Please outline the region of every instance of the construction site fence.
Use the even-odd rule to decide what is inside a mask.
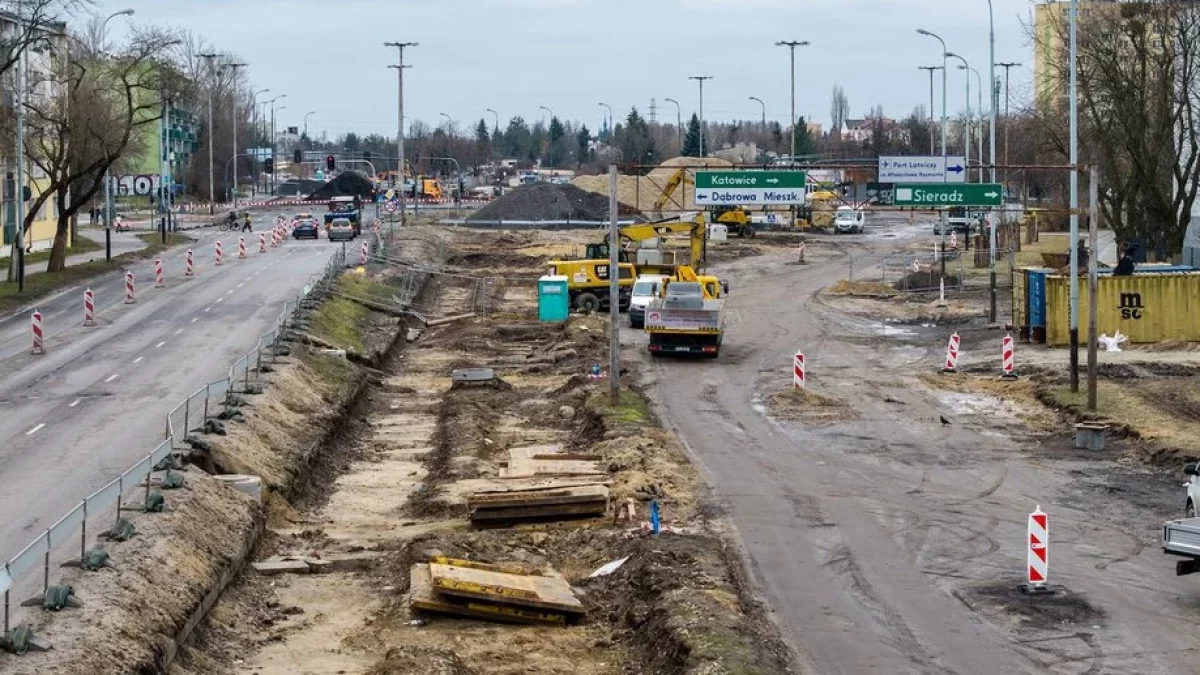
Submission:
[[[4,594],[4,635],[10,631],[13,605],[11,596],[19,580],[40,566],[43,594],[49,588],[52,552],[77,544],[81,561],[86,555],[89,538],[107,529],[104,524],[117,525],[123,512],[142,511],[149,498],[153,473],[171,468],[168,459],[176,450],[183,449],[189,433],[203,428],[208,420],[225,409],[235,394],[246,392],[261,376],[263,364],[274,362],[279,355],[282,340],[298,309],[316,292],[329,290],[346,266],[345,249],[337,249],[321,270],[297,294],[296,298],[285,303],[272,329],[261,335],[253,349],[235,361],[224,379],[211,382],[187,397],[166,415],[164,438],[132,466],[69,510],[0,569],[0,589]],[[142,503],[137,503],[135,490],[142,493]],[[385,239],[377,236],[375,246],[380,245]]]

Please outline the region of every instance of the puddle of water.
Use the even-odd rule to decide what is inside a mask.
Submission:
[[[938,392],[937,397],[941,405],[955,415],[986,415],[994,418],[1001,417],[1008,419],[1016,419],[1010,406],[998,398],[987,395],[972,393],[946,392]]]
[[[887,337],[911,337],[916,335],[915,331],[910,329],[879,323],[871,325],[872,330],[878,334]]]
[[[760,403],[754,403],[751,408],[757,413],[765,415],[768,412],[766,406]]]

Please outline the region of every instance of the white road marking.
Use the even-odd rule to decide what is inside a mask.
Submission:
[[[160,348],[164,346],[165,345],[165,341],[161,341],[155,345],[155,348]]]
[[[203,310],[205,312],[209,312],[212,308],[211,306],[207,307]]]
[[[105,383],[109,383],[118,378],[119,374],[114,374],[109,376],[109,377],[105,379]]]
[[[237,288],[241,288],[244,286],[244,282],[242,283],[238,283],[236,287]]]
[[[190,320],[190,323],[194,323],[198,321],[198,318],[194,317]],[[182,332],[182,329],[180,329],[180,332]]]
[[[76,399],[76,400],[71,403],[70,403],[68,407],[75,407],[80,403],[81,403],[82,399]]]
[[[231,288],[231,290],[227,291],[226,296],[230,295],[234,292]]]
[[[35,433],[47,425],[44,423],[40,423],[34,427],[28,431],[27,431],[25,435],[29,436]]]
[[[138,356],[133,362],[133,364],[137,364],[141,362],[144,358],[143,356]]]
[[[181,329],[177,329],[174,334],[178,335],[183,333],[183,330],[185,329],[179,328]],[[195,321],[195,319],[192,320]]]
[[[215,302],[215,303],[219,303],[223,301],[224,299],[224,297],[219,297]]]

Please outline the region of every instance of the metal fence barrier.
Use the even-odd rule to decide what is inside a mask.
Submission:
[[[150,452],[118,477],[90,495],[60,518],[0,569],[0,589],[4,594],[4,635],[10,631],[12,609],[11,595],[18,580],[39,565],[42,569],[42,592],[50,586],[50,553],[77,541],[81,560],[86,554],[89,535],[89,525],[95,527],[98,519],[115,506],[114,524],[120,519],[122,510],[131,510],[121,504],[127,490],[137,487],[144,487],[143,505],[150,494],[151,477],[155,470],[175,449],[183,447],[189,432],[202,428],[206,420],[228,403],[232,394],[246,391],[252,380],[259,381],[265,353],[269,363],[275,361],[287,327],[305,299],[315,291],[329,289],[346,265],[345,249],[337,249],[323,269],[301,289],[294,301],[286,302],[273,328],[260,336],[254,348],[231,366],[225,379],[211,382],[187,397],[166,415],[164,439]],[[376,247],[384,241],[377,238]]]

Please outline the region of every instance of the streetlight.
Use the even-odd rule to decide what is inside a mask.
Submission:
[[[270,99],[263,102],[264,107],[270,107],[271,112],[270,119],[270,123],[271,127],[269,136],[270,138],[270,152],[269,154],[274,164],[275,156],[274,127],[275,121],[275,102],[282,98],[286,98],[287,94],[280,94]],[[256,170],[255,183],[257,186],[258,178],[257,171]],[[263,120],[265,126],[267,119],[264,113]],[[256,126],[256,134],[258,133]]]
[[[764,131],[766,127],[765,118],[765,104],[762,99],[751,95],[748,99],[749,100],[757,101],[760,104],[762,112],[761,115],[761,122],[762,128]]]
[[[544,110],[550,113],[552,122],[555,117],[554,112],[549,107],[543,106],[539,106],[539,109]]]
[[[231,198],[233,209],[236,210],[237,202],[238,176],[237,178],[237,127],[239,119],[238,108],[239,108],[237,99],[239,94],[237,82],[237,69],[247,67],[246,63],[227,63],[222,68],[227,68],[232,71],[231,81],[233,89],[232,99],[233,105],[231,106],[233,119],[232,139],[233,153],[231,158],[233,166],[233,181]]]
[[[415,47],[419,44],[415,42],[386,42],[383,46],[397,48],[399,57],[398,65],[388,67],[397,68],[398,76],[398,103],[397,156],[400,193],[400,218],[402,227],[406,222],[406,190],[404,180],[404,167],[405,163],[404,144],[404,103],[403,72],[405,68],[404,59],[404,48],[409,47]]]
[[[699,141],[699,159],[704,157],[703,141],[704,135],[703,95],[704,80],[713,79],[713,76],[689,76],[688,79],[698,81],[699,87],[699,122],[700,126]]]
[[[304,115],[303,120],[304,135],[307,140],[308,138],[308,118],[312,115],[317,111],[309,111]]]
[[[811,43],[807,41],[777,41],[775,46],[788,46],[790,51],[791,73],[791,117],[790,121],[791,131],[791,143],[788,154],[790,158],[795,152],[795,139],[797,119],[795,112],[795,48],[799,46],[807,46]]]
[[[996,116],[997,100],[995,66],[995,39],[993,1],[987,0],[989,9],[989,97],[990,101],[989,126],[989,155],[991,160],[990,183],[996,183]],[[991,243],[993,253],[991,258],[994,271],[995,249],[996,245],[994,228]],[[995,323],[995,310],[992,311],[991,321]]]
[[[1069,294],[1070,390],[1077,393],[1079,388],[1078,365],[1078,309],[1079,295],[1078,281],[1079,271],[1078,248],[1079,230],[1078,157],[1078,117],[1077,94],[1078,70],[1077,58],[1078,0],[1071,0],[1069,8],[1069,163],[1071,167],[1069,178],[1070,191],[1069,240]],[[1092,251],[1093,257],[1097,253]]]
[[[964,125],[964,152],[967,169],[967,182],[969,182],[970,172],[970,135],[971,117],[972,113],[970,105],[969,90],[970,73],[965,73],[966,121]],[[970,70],[969,64],[965,58],[953,52],[945,52],[946,58],[956,58],[962,62],[963,66],[960,70]]]
[[[930,139],[931,146],[930,153],[934,155],[933,120],[934,94],[934,86],[933,73],[938,70],[942,70],[943,66],[918,66],[918,70],[925,70],[929,71],[930,87],[930,104],[929,113],[931,138]]]
[[[613,116],[612,108],[607,104],[602,102],[597,105],[606,108],[608,112],[608,129],[610,136],[612,132]]]
[[[252,139],[252,143],[257,144],[260,129],[257,117],[259,103],[257,99],[259,95],[270,92],[270,88],[265,88],[252,93],[252,100],[253,104],[252,111],[252,127],[254,134],[254,138]]]
[[[495,124],[493,136],[498,135],[499,133],[499,119],[498,112],[491,108],[486,108],[486,112],[491,112],[494,116],[495,120]]]
[[[681,107],[677,100],[670,98],[666,98],[663,100],[674,104],[677,110],[677,134],[680,154],[682,154],[683,142],[683,133],[681,119]]]
[[[947,152],[946,143],[947,120],[946,97],[946,89],[947,85],[946,74],[946,45],[943,39],[936,34],[924,29],[917,29],[918,34],[934,38],[940,42],[942,46],[943,62],[942,69],[942,104],[941,127],[941,150],[944,158]]]
[[[449,134],[451,129],[452,123],[452,118],[446,113],[443,112],[439,115],[446,119],[447,129],[447,134]]]
[[[976,75],[977,85],[977,101],[979,118],[981,125],[983,119],[982,96],[982,81],[981,76],[977,69],[970,67],[960,65],[958,69],[967,71]],[[983,172],[982,168],[984,159],[982,146],[983,144],[983,134],[979,133],[977,138],[980,167],[978,174],[978,178],[979,182],[983,183]]]
[[[275,191],[275,180],[277,160],[275,156],[277,147],[276,124],[276,111],[287,109],[286,106],[279,106],[278,108],[274,105],[274,101],[282,98],[286,98],[286,94],[282,94],[271,100],[270,137],[270,156],[272,163],[272,170],[270,176],[270,190],[273,195]]]
[[[112,196],[111,181],[109,169],[106,168],[104,177],[105,193],[105,208],[104,212],[105,242],[106,261],[111,261],[111,230],[112,208]],[[107,25],[109,21],[118,16],[133,16],[136,10],[129,8],[112,14],[107,17],[102,24],[100,34],[102,43],[105,34]],[[211,97],[210,99],[210,117],[211,115]]]
[[[1009,163],[1009,146],[1010,116],[1009,105],[1010,101],[1009,96],[1009,71],[1014,67],[1019,67],[1024,64],[1017,62],[1003,62],[995,64],[1005,70],[1005,85],[1004,132],[1004,161],[1007,166]],[[1006,167],[1005,178],[1006,189],[1008,189],[1009,175],[1009,171]]]

